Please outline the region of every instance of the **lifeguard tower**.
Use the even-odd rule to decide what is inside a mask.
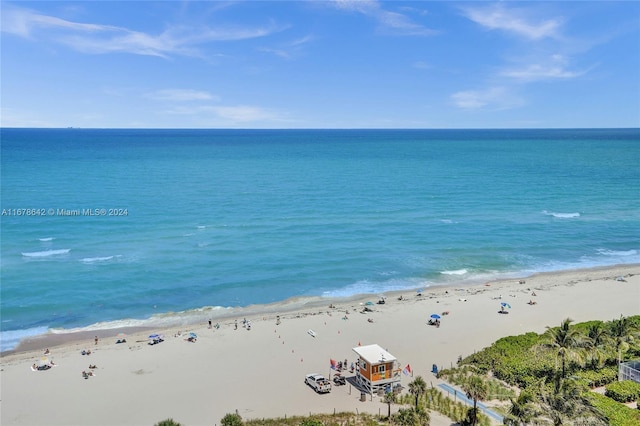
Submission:
[[[401,378],[401,370],[396,358],[377,344],[354,347],[353,350],[358,356],[358,362],[356,372],[356,381],[361,388],[370,394],[394,390],[395,386],[400,384]]]

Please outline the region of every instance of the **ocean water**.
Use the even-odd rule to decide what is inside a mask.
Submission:
[[[439,284],[456,285],[495,278],[525,276],[536,272],[640,262],[640,129],[547,130],[163,130],[1,129],[1,350],[13,348],[21,338],[53,330],[57,332],[115,326],[151,324],[199,310],[276,302],[295,297],[341,296],[423,288]]]

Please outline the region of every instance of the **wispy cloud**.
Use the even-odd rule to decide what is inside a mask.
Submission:
[[[418,61],[413,63],[413,67],[419,69],[431,69],[432,67],[430,64],[424,61]]]
[[[204,101],[219,100],[219,97],[204,91],[198,91],[190,89],[164,89],[145,94],[145,97],[153,100],[170,101],[182,102],[187,101]]]
[[[39,41],[52,40],[84,53],[100,54],[117,52],[164,57],[169,57],[174,55],[201,56],[197,46],[210,42],[242,40],[267,36],[282,29],[272,22],[260,27],[239,27],[212,28],[205,26],[194,27],[178,26],[170,26],[158,34],[151,34],[116,26],[74,22],[43,14],[27,9],[8,6],[3,9],[1,30],[3,32]]]
[[[376,20],[382,29],[404,35],[433,35],[438,32],[416,23],[404,14],[387,10],[383,8],[379,2],[374,0],[334,0],[334,5],[340,9],[357,12],[372,18]]]
[[[303,37],[295,39],[289,42],[279,44],[278,47],[262,47],[257,50],[265,53],[269,53],[286,59],[291,59],[301,52],[305,45],[314,40],[314,38],[311,34]]]
[[[548,60],[542,63],[538,62],[529,64],[523,67],[504,70],[500,74],[505,77],[513,78],[519,81],[528,82],[543,80],[566,79],[572,79],[583,75],[589,70],[576,71],[568,69],[568,60],[564,56],[555,54]]]
[[[463,109],[471,110],[488,109],[501,110],[506,109],[510,109],[522,106],[525,102],[506,87],[498,86],[489,88],[482,90],[473,90],[457,92],[451,95],[451,100],[456,107]]]
[[[463,8],[463,14],[469,19],[484,27],[493,30],[501,30],[517,34],[533,40],[537,40],[552,37],[556,37],[562,24],[562,18],[557,18],[536,20],[527,10],[519,8],[508,8],[502,4],[494,4],[490,6],[480,7],[471,7]]]
[[[236,124],[261,123],[268,122],[280,122],[285,121],[281,113],[263,107],[252,105],[189,105],[181,104],[174,106],[170,109],[163,111],[163,114],[174,115],[190,116],[194,119],[211,122],[217,121],[221,123]]]

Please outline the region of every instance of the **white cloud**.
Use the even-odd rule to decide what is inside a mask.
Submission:
[[[289,42],[280,44],[278,47],[262,47],[258,49],[259,51],[275,55],[285,59],[291,59],[299,53],[305,47],[303,46],[315,39],[312,35],[308,35]]]
[[[535,40],[557,36],[562,20],[557,18],[542,20],[538,22],[533,22],[533,18],[529,16],[524,9],[508,9],[502,4],[496,4],[490,6],[477,8],[471,7],[463,9],[464,14],[468,18],[476,23],[492,30],[501,30],[518,34],[527,38]]]
[[[201,56],[197,49],[198,45],[210,42],[240,40],[263,37],[282,30],[272,22],[259,28],[231,27],[216,29],[204,26],[196,27],[169,27],[159,34],[150,34],[115,26],[73,22],[42,14],[26,9],[14,7],[6,7],[2,14],[2,32],[39,40],[52,40],[84,53],[100,54],[114,52],[118,52],[165,57],[173,55]]]
[[[223,106],[211,107],[211,111],[218,115],[221,118],[235,122],[248,122],[268,120],[273,120],[277,118],[275,114],[263,108],[252,106],[242,106]]]
[[[223,105],[219,106],[206,105],[198,106],[192,106],[178,105],[167,111],[165,113],[173,115],[187,115],[204,122],[217,123],[231,125],[250,123],[279,122],[285,121],[279,113],[257,106],[246,105],[226,106]]]
[[[431,69],[432,67],[430,64],[424,61],[418,61],[414,63],[413,62],[413,67],[419,69]]]
[[[163,89],[165,90],[160,90],[146,94],[145,97],[156,100],[167,101],[198,101],[219,100],[219,97],[212,95],[207,92],[188,89]]]
[[[460,108],[469,110],[488,109],[509,109],[521,106],[524,102],[517,96],[512,93],[505,87],[492,87],[484,90],[473,90],[457,92],[451,95],[451,99],[454,105]]]
[[[381,28],[405,35],[432,35],[438,32],[428,28],[414,22],[409,18],[401,13],[385,10],[378,1],[372,0],[334,0],[334,4],[340,9],[354,11],[370,17],[374,19],[380,24]]]
[[[588,71],[574,71],[567,69],[568,61],[563,55],[551,55],[549,59],[542,63],[532,63],[519,68],[505,70],[500,73],[502,76],[512,78],[520,81],[527,82],[543,80],[562,79],[569,79],[578,77],[583,75]]]

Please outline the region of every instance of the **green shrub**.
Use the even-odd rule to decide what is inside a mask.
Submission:
[[[243,425],[242,417],[238,414],[226,414],[221,420],[221,425],[224,426],[239,426]]]
[[[160,421],[154,425],[157,426],[181,426],[180,423],[176,422],[171,418]]]
[[[309,418],[305,418],[300,424],[300,426],[323,426],[323,422],[317,419]]]
[[[616,401],[625,403],[637,400],[640,396],[640,384],[630,380],[624,380],[626,381],[615,382],[610,384],[606,386],[605,396],[612,398]]]
[[[591,388],[603,386],[616,381],[618,377],[618,370],[617,366],[610,366],[595,370],[585,370],[577,372],[574,375],[580,380],[584,382]]]
[[[638,410],[634,410],[621,403],[614,401],[607,397],[597,393],[589,392],[586,396],[590,403],[604,414],[607,419],[610,426],[637,426],[640,422],[640,413]]]

